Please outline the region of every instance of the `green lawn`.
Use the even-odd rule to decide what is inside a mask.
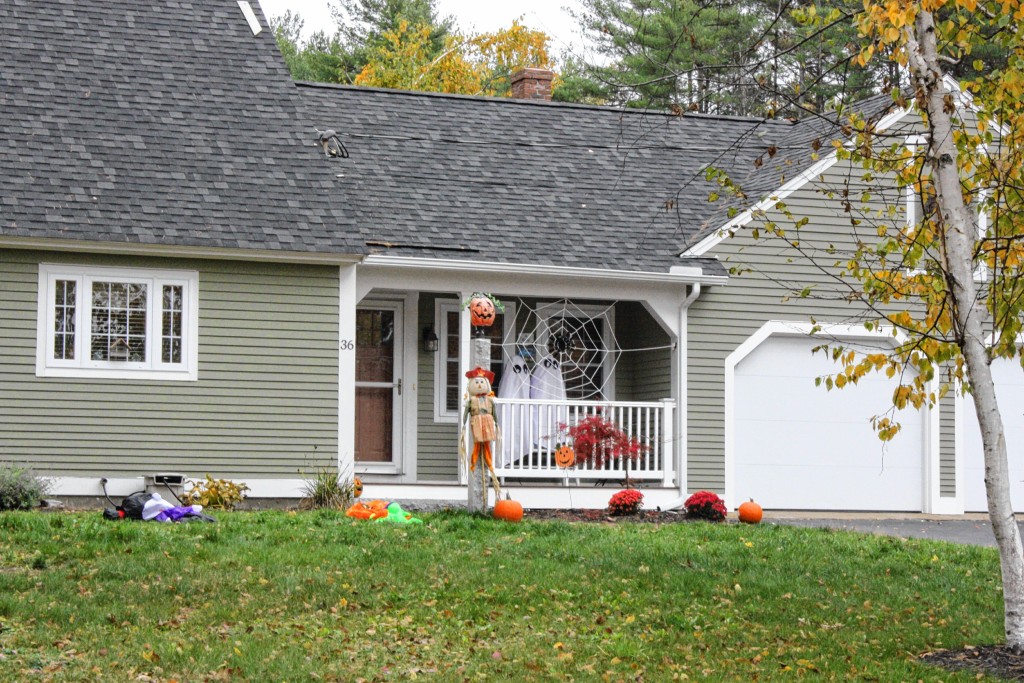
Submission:
[[[220,513],[218,524],[169,525],[103,521],[98,514],[0,513],[0,681],[293,681],[478,680],[547,681],[793,680],[804,675],[819,680],[976,680],[972,674],[953,675],[916,662],[917,654],[938,648],[1000,642],[1003,621],[995,550],[768,525],[648,524],[579,525],[551,522],[508,524],[453,513],[425,516],[422,528],[355,522],[338,513]]]

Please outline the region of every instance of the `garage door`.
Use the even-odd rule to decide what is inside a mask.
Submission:
[[[770,337],[736,365],[734,380],[734,458],[737,501],[728,501],[731,506],[750,497],[769,509],[921,511],[923,491],[923,413],[915,410],[901,411],[897,417],[904,427],[895,439],[883,445],[870,426],[870,417],[890,408],[895,381],[878,374],[869,375],[856,386],[830,392],[815,386],[813,378],[834,372],[837,366],[822,353],[812,354],[810,350],[820,343],[803,337]]]
[[[999,405],[1004,424],[1009,464],[1011,498],[1015,511],[1024,511],[1024,412],[1024,374],[1018,361],[1006,359],[996,359],[991,365]],[[983,453],[980,431],[972,398],[968,396],[964,400],[962,414],[964,431],[962,444],[964,448],[964,500],[966,511],[987,511],[987,499],[985,494]]]

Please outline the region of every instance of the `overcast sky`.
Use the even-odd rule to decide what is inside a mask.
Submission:
[[[578,0],[518,0],[514,2],[489,2],[485,0],[437,0],[436,5],[440,16],[454,16],[458,25],[463,31],[488,32],[511,25],[514,19],[522,17],[525,25],[532,29],[545,31],[551,38],[551,44],[555,54],[561,54],[571,46],[578,51],[582,43],[576,23],[569,14],[566,7],[578,8]],[[331,0],[259,0],[267,18],[283,14],[289,9],[303,16],[305,35],[320,30],[332,31],[334,26],[329,7]]]

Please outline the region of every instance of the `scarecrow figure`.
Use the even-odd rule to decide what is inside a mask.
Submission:
[[[470,471],[474,471],[478,459],[481,454],[488,469],[493,473],[493,463],[491,449],[491,442],[497,440],[497,429],[494,417],[495,413],[494,395],[491,386],[495,376],[493,372],[478,367],[466,373],[468,380],[467,389],[468,397],[466,401],[463,422],[468,421],[474,443],[469,466]]]

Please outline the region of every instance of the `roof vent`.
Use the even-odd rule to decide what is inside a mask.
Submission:
[[[244,0],[238,0],[237,4],[245,17],[254,36],[260,34],[263,29],[249,2]]]

